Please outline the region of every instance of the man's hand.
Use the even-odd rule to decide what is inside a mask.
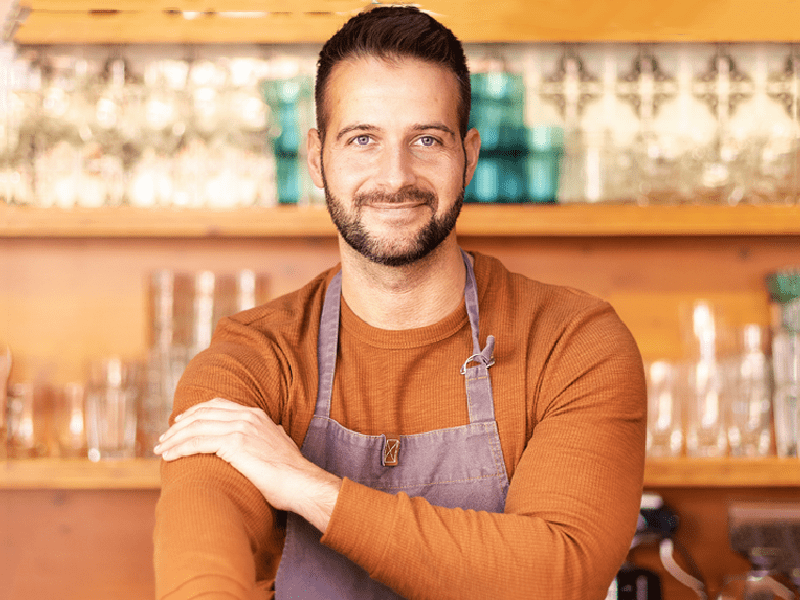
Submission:
[[[255,485],[274,508],[298,513],[324,533],[337,499],[341,483],[339,478],[323,470],[303,457],[294,441],[260,409],[242,405],[219,398],[195,405],[176,417],[175,422],[161,438],[154,450],[167,462],[186,456],[205,453],[215,454],[230,464]]]

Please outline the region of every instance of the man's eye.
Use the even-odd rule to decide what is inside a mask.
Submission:
[[[370,137],[366,135],[362,135],[355,137],[354,140],[353,140],[355,144],[360,146],[364,146],[368,145],[370,141]]]
[[[430,147],[434,146],[437,142],[436,138],[429,136],[423,136],[418,139],[419,144],[426,147]]]

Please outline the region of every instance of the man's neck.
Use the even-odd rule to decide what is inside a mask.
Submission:
[[[340,240],[342,263],[342,294],[350,309],[360,318],[373,327],[392,330],[410,329],[434,324],[455,310],[460,304],[463,297],[466,273],[461,252],[453,234],[425,259],[404,267],[389,267],[370,262]]]

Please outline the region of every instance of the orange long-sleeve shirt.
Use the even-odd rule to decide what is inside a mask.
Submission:
[[[630,545],[640,504],[644,458],[646,399],[641,359],[632,336],[608,304],[580,291],[539,283],[509,272],[495,259],[476,253],[474,266],[479,294],[481,343],[488,333],[496,337],[495,363],[490,369],[499,433],[510,484],[504,514],[435,507],[422,499],[383,493],[345,479],[323,542],[352,560],[405,597],[417,598],[509,598],[586,599],[603,598]],[[155,535],[156,597],[170,600],[205,597],[269,598],[283,542],[283,519],[242,475],[214,456],[195,456],[164,464]],[[473,349],[464,305],[432,326],[404,331],[379,330],[364,323],[343,302],[331,417],[351,429],[370,435],[385,433],[407,435],[468,423],[462,364]],[[210,348],[193,359],[177,388],[174,415],[199,402],[220,397],[263,408],[301,446],[314,409],[317,387],[316,342],[324,291],[334,271],[325,272],[299,291],[220,322]]]

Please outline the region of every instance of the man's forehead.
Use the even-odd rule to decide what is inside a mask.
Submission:
[[[343,128],[360,123],[375,125],[366,113],[384,116],[382,97],[391,96],[390,100],[399,97],[401,87],[407,91],[408,87],[397,82],[391,82],[392,78],[402,75],[407,82],[410,74],[412,82],[419,85],[418,90],[420,94],[402,106],[409,109],[401,112],[412,121],[411,111],[417,113],[416,123],[440,122],[455,131],[459,131],[460,88],[457,77],[449,68],[438,63],[411,56],[393,54],[376,56],[371,54],[352,55],[336,63],[331,70],[323,91],[323,110],[326,115],[326,130],[334,136]],[[444,99],[444,112],[432,108],[438,103],[419,100],[435,98]],[[390,81],[390,85],[382,85],[382,81]],[[392,83],[398,83],[399,87],[394,87]]]
[[[440,64],[433,61],[428,61],[418,57],[410,55],[394,53],[389,53],[385,54],[352,54],[337,62],[331,69],[331,78],[343,70],[364,68],[370,66],[381,68],[385,68],[389,72],[409,67],[422,69],[431,68],[452,74],[455,79],[455,76],[451,70]]]
[[[368,94],[370,87],[378,88],[384,80],[391,80],[397,77],[410,77],[419,82],[435,80],[437,91],[449,90],[457,102],[459,95],[459,86],[455,74],[444,66],[412,57],[387,58],[375,57],[369,56],[348,58],[336,64],[330,73],[325,92],[326,101],[330,102],[332,89],[335,96],[349,96]],[[433,74],[427,76],[426,71]]]

